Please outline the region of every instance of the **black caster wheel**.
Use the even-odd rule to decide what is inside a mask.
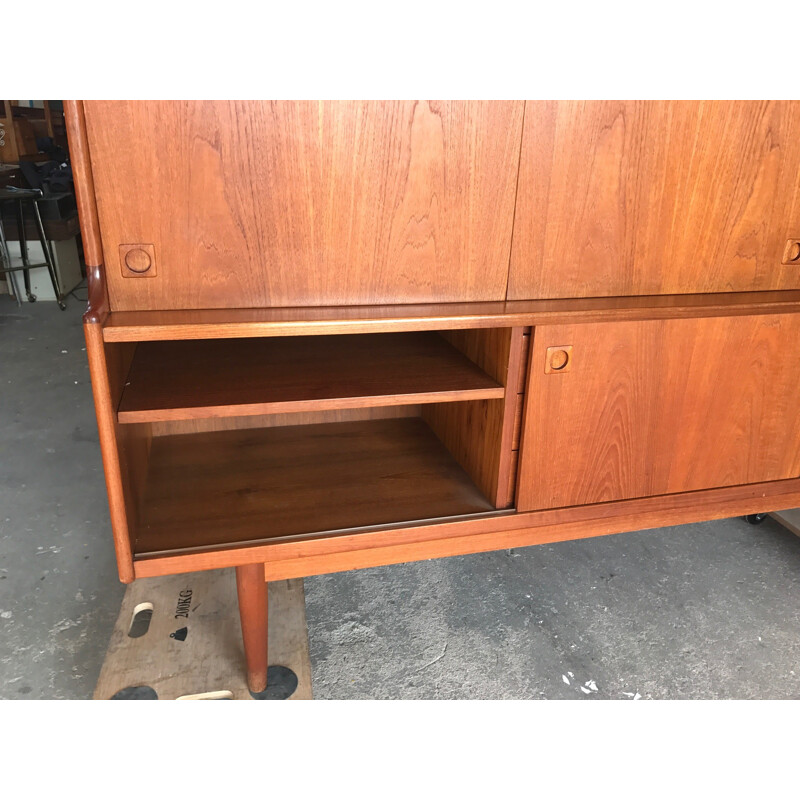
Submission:
[[[28,302],[32,303],[36,302],[37,298],[36,296],[32,294],[28,294],[27,296]]]
[[[59,308],[63,311],[66,310],[66,305],[63,301],[59,301],[58,304]]]
[[[764,513],[760,514],[755,514],[747,515],[743,518],[751,525],[756,525],[760,524],[767,518],[768,514]]]

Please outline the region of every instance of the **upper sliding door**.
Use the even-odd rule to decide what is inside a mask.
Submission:
[[[526,105],[508,299],[698,293],[800,288],[800,247],[790,240],[800,239],[800,102],[744,101],[595,101],[587,102],[530,102]]]
[[[88,138],[112,310],[484,301],[505,300],[523,113],[523,102],[94,102],[85,102]]]

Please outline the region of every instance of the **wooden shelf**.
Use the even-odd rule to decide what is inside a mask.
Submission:
[[[414,333],[192,341],[146,342],[138,344],[118,410],[120,423],[131,423],[320,410],[501,398],[505,389],[462,353],[435,332]]]
[[[495,510],[421,418],[409,418],[243,430],[158,437],[152,440],[150,464],[136,531],[135,553],[139,557],[247,543],[289,536],[491,512]]]
[[[750,292],[529,300],[415,305],[289,307],[156,311],[112,311],[103,326],[103,339],[108,342],[295,336],[503,327],[663,318],[716,316],[724,314],[800,313],[800,290]]]

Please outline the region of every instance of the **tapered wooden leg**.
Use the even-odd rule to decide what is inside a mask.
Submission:
[[[247,669],[248,684],[251,692],[258,693],[265,690],[267,683],[268,651],[268,599],[267,584],[264,578],[264,567],[262,563],[236,567],[237,589],[240,615]]]

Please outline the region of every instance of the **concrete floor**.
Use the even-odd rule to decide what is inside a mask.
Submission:
[[[732,519],[672,528],[310,578],[305,581],[314,689],[316,698],[633,698],[796,698],[800,690],[800,540],[770,520],[758,527]],[[17,307],[9,296],[0,296],[0,698],[89,698],[92,693],[125,589],[117,580],[99,448],[80,319],[84,304],[70,298],[65,313],[50,302]]]

